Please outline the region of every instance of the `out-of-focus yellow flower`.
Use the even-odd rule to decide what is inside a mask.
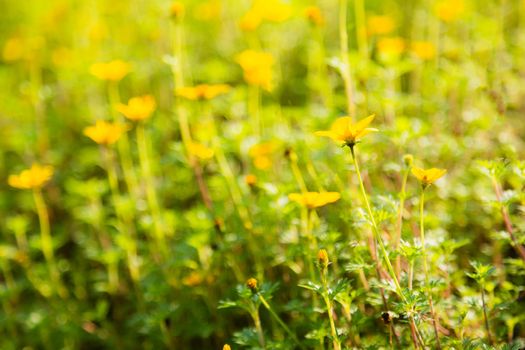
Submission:
[[[315,6],[307,6],[309,7],[305,8],[304,13],[305,17],[315,26],[320,26],[324,25],[325,21],[325,19],[319,7]]]
[[[188,152],[193,155],[202,160],[208,160],[212,158],[214,158],[213,157],[215,153],[213,149],[206,146],[202,144],[194,142],[192,142],[188,144]]]
[[[247,32],[256,30],[262,22],[262,19],[260,15],[256,12],[252,10],[250,10],[244,14],[239,21],[239,25],[240,29]]]
[[[262,143],[255,145],[250,148],[249,153],[250,157],[252,157],[254,165],[257,169],[263,170],[267,170],[271,167],[273,163],[271,157],[270,157],[277,147],[276,143],[272,141]]]
[[[460,18],[464,14],[465,10],[465,5],[463,0],[443,0],[438,2],[437,2],[434,8],[435,13],[438,18],[445,22],[451,22],[456,20]]]
[[[175,95],[191,100],[209,100],[226,93],[230,90],[230,86],[225,84],[216,84],[214,85],[203,84],[192,87],[180,87],[175,90]]]
[[[292,10],[291,6],[278,0],[254,0],[251,7],[243,16],[240,20],[239,23],[240,28],[245,31],[251,31],[256,30],[263,21],[274,22],[282,22],[286,20],[291,16]]]
[[[303,206],[307,207],[308,209],[312,209],[320,207],[337,201],[341,198],[340,193],[336,192],[307,192],[305,193],[293,193],[289,194],[288,198],[292,201],[296,202]]]
[[[194,271],[190,273],[190,274],[183,278],[183,284],[190,287],[194,287],[199,285],[202,284],[203,280],[203,278],[201,274],[195,271]]]
[[[374,128],[368,128],[368,125],[372,122],[376,115],[371,115],[354,124],[352,122],[350,117],[340,117],[331,126],[330,130],[324,131],[316,131],[314,135],[328,137],[337,142],[343,145],[346,145],[352,147],[363,137],[370,133],[378,130]]]
[[[185,8],[184,4],[178,1],[176,1],[172,3],[170,7],[170,16],[174,19],[179,19],[183,17],[185,12]]]
[[[320,249],[318,252],[317,257],[319,266],[323,268],[327,268],[329,264],[329,258],[326,249]]]
[[[369,35],[382,35],[391,33],[395,29],[396,25],[395,19],[390,16],[386,15],[377,15],[373,16],[370,16],[367,21],[367,30]]]
[[[90,138],[98,144],[105,145],[110,145],[115,143],[128,129],[126,125],[122,124],[114,123],[110,123],[102,120],[98,120],[94,126],[90,126],[85,128],[83,132],[85,136]]]
[[[3,57],[4,61],[11,62],[17,61],[23,59],[25,55],[25,43],[20,37],[14,37],[7,40],[4,45],[3,52]]]
[[[429,169],[424,169],[416,167],[413,167],[411,170],[412,174],[421,182],[424,187],[428,186],[443,176],[444,176],[447,171],[446,169],[433,168]]]
[[[286,20],[290,17],[292,13],[292,9],[290,5],[284,3],[278,0],[254,0],[252,7],[252,11],[258,12],[262,19],[272,22],[282,22]]]
[[[145,95],[131,98],[128,100],[128,104],[119,104],[115,107],[117,111],[123,114],[127,118],[131,120],[136,121],[144,120],[150,117],[155,110],[156,106],[155,99],[150,95]]]
[[[210,0],[198,5],[195,11],[195,16],[197,19],[207,21],[217,19],[220,15],[222,11],[222,7],[221,0]]]
[[[428,41],[415,41],[411,43],[411,52],[416,56],[422,60],[429,60],[435,57],[436,53],[436,49],[433,43]]]
[[[222,350],[231,350],[231,348],[229,344],[226,344],[224,345]]]
[[[36,189],[40,188],[44,185],[50,180],[53,175],[53,166],[42,166],[38,164],[33,164],[30,169],[23,170],[20,174],[16,175],[10,175],[8,178],[8,184],[12,187],[20,189]]]
[[[272,87],[272,78],[273,76],[272,69],[274,62],[273,56],[269,53],[250,50],[245,50],[235,57],[237,61],[242,68],[244,73],[244,78],[247,83],[251,85],[258,86],[268,91],[270,91]]]
[[[103,62],[92,64],[90,68],[90,73],[96,77],[101,80],[118,81],[122,79],[130,72],[131,68],[130,64],[122,60],[113,60],[108,62]]]
[[[377,46],[379,53],[385,55],[390,56],[398,56],[404,52],[405,46],[405,40],[400,37],[392,37],[388,38],[382,38],[378,41]]]
[[[249,186],[254,186],[257,182],[257,177],[253,174],[247,174],[244,179],[245,183]]]

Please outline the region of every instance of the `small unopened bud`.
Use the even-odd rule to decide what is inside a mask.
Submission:
[[[406,166],[410,168],[411,167],[412,167],[413,162],[414,158],[412,154],[405,154],[403,157],[403,161],[405,165]]]
[[[184,4],[178,1],[174,2],[173,2],[170,8],[170,14],[172,18],[176,20],[182,18],[184,15],[185,9]]]
[[[329,260],[327,251],[324,249],[320,249],[317,255],[319,266],[324,269],[325,267],[326,269],[329,263]]]
[[[246,283],[247,287],[254,293],[256,293],[258,288],[258,283],[256,279],[254,278],[249,278]]]
[[[231,350],[231,349],[230,345],[226,344],[223,346],[223,350]]]
[[[244,178],[246,184],[251,187],[255,185],[257,182],[257,177],[253,174],[249,174],[245,176],[245,180]]]

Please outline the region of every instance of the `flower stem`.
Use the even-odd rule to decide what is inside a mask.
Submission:
[[[373,214],[364,185],[355,153],[354,147],[350,147],[352,156],[353,163],[357,174],[361,192],[363,199],[365,203],[368,214],[370,218],[375,239],[378,242],[389,273],[394,282],[397,292],[402,299],[406,302],[406,299],[403,293],[395,273],[384,244],[380,235],[379,230],[375,221]]]
[[[48,265],[51,279],[60,297],[65,298],[68,296],[67,290],[63,286],[60,278],[60,274],[57,268],[54,255],[52,239],[50,231],[49,214],[40,188],[33,188],[33,196],[39,219],[41,234],[42,251]]]
[[[156,192],[151,169],[150,160],[148,153],[148,148],[145,130],[143,123],[138,123],[136,129],[136,133],[139,155],[140,165],[142,174],[145,180],[147,201],[149,206],[153,221],[153,228],[155,240],[158,246],[159,251],[162,253],[163,257],[166,257],[168,253],[165,241],[165,233],[163,229],[161,211]]]
[[[441,349],[441,347],[437,325],[438,323],[433,304],[432,293],[429,280],[429,275],[427,257],[425,238],[424,225],[424,199],[425,189],[423,188],[421,192],[420,201],[420,232],[422,248],[423,261],[425,277],[425,284],[427,291],[430,310],[433,321],[433,326],[435,334],[436,340],[436,345],[437,349]]]
[[[264,349],[266,349],[264,335],[263,329],[262,328],[258,309],[256,308],[251,314],[253,320],[255,325],[258,337],[259,345]]]
[[[325,303],[329,319],[334,350],[341,350],[341,343],[338,336],[336,326],[335,328],[335,323],[332,312],[332,304],[329,298],[328,291],[328,286],[326,278],[326,267],[320,267],[321,283],[322,281],[323,291],[322,295]]]
[[[296,336],[289,328],[285,323],[271,307],[264,297],[263,296],[263,295],[258,292],[258,295],[261,302],[270,313],[276,320],[279,324],[286,332],[292,339],[301,349],[305,349],[304,347],[299,341]]]
[[[481,295],[483,310],[485,327],[487,332],[487,337],[490,344],[493,345],[494,343],[490,329],[488,317],[487,313],[487,309],[485,299],[485,293],[484,289],[485,289],[483,284],[480,285],[481,293]]]
[[[342,67],[341,72],[344,84],[347,101],[348,114],[353,121],[355,114],[355,103],[353,94],[352,79],[350,70],[348,40],[347,26],[347,22],[348,0],[339,0],[340,7],[339,8],[339,32],[340,44]]]
[[[400,198],[397,216],[396,227],[396,234],[394,240],[394,249],[398,249],[400,243],[402,231],[403,221],[403,214],[405,202],[406,194],[406,186],[408,178],[410,172],[410,168],[408,166],[404,173],[402,183],[401,189],[399,194]],[[399,278],[401,271],[401,256],[399,255],[396,259],[395,264],[396,276]]]
[[[138,183],[134,169],[133,162],[130,151],[130,142],[127,133],[123,133],[118,143],[118,149],[124,175],[124,179],[129,192],[133,194],[138,188]],[[114,108],[120,101],[120,96],[117,83],[112,82],[108,84],[108,94],[111,113],[113,116],[114,122],[121,122],[121,118]]]

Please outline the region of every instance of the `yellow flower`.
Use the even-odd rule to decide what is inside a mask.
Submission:
[[[222,350],[231,350],[231,348],[229,344],[226,344],[224,345]]]
[[[214,157],[214,150],[202,144],[194,142],[191,142],[188,146],[188,152],[193,155],[202,160],[208,160]]]
[[[371,115],[354,124],[351,121],[351,117],[340,117],[331,126],[330,130],[324,131],[319,131],[315,132],[315,135],[328,137],[339,143],[352,147],[363,137],[369,133],[377,131],[377,129],[367,127],[374,119],[376,115]]]
[[[435,47],[433,43],[428,41],[414,41],[411,45],[411,52],[416,56],[422,60],[429,60],[435,57],[436,51]]]
[[[391,38],[382,38],[378,41],[377,45],[378,51],[382,54],[390,56],[398,56],[404,52],[405,46],[405,42],[403,38],[397,37],[393,37]]]
[[[247,174],[244,179],[246,184],[249,186],[254,186],[257,182],[257,177],[253,174]]]
[[[254,165],[258,169],[262,170],[266,170],[270,168],[273,163],[270,157],[275,151],[278,145],[272,141],[262,143],[255,145],[250,148],[249,153],[250,157],[252,157]]]
[[[184,4],[178,1],[176,1],[172,3],[170,7],[170,14],[173,19],[178,19],[183,17],[185,10]]]
[[[214,98],[219,95],[227,93],[230,89],[230,86],[225,84],[216,84],[214,85],[203,84],[192,87],[180,87],[175,90],[175,95],[191,100],[209,100]]]
[[[53,175],[53,166],[41,166],[37,164],[33,164],[30,169],[23,170],[20,174],[16,175],[10,175],[8,179],[8,184],[14,188],[23,189],[37,189],[42,187],[46,183],[50,180]]]
[[[94,126],[90,126],[85,128],[83,132],[85,136],[90,137],[95,143],[103,145],[107,145],[114,144],[128,129],[126,125],[106,122],[107,121],[98,120]]]
[[[251,10],[259,14],[261,18],[267,21],[272,22],[282,22],[286,20],[291,16],[292,10],[291,6],[282,2],[278,0],[254,0]]]
[[[124,61],[120,60],[115,60],[108,62],[103,62],[92,64],[90,68],[90,73],[96,77],[101,80],[118,81],[122,79],[130,72],[131,66],[130,64]]]
[[[246,50],[239,54],[236,59],[239,64],[242,68],[244,72],[244,78],[247,83],[251,85],[258,86],[268,91],[271,91],[272,75],[272,67],[274,63],[274,59],[272,55],[268,53],[251,50]]]
[[[305,7],[304,13],[305,17],[314,25],[316,26],[320,26],[324,25],[325,21],[324,17],[319,7],[315,6],[310,6],[306,8]]]
[[[456,20],[462,16],[465,11],[465,5],[463,0],[444,0],[437,2],[434,8],[435,13],[438,18],[445,22],[451,22]]]
[[[305,193],[293,193],[289,194],[288,198],[293,201],[298,203],[310,209],[321,207],[328,204],[333,203],[339,200],[341,196],[338,192],[307,192]]]
[[[146,96],[141,96],[130,98],[127,105],[123,104],[118,104],[116,107],[117,111],[123,114],[127,118],[131,120],[136,121],[144,120],[150,117],[156,108],[156,104],[154,98],[150,95],[144,95]]]
[[[3,52],[3,59],[8,62],[18,61],[24,58],[26,52],[25,49],[25,44],[21,38],[15,37],[8,39],[4,45]]]
[[[369,35],[382,35],[391,33],[396,27],[396,23],[394,19],[390,16],[386,15],[376,15],[374,16],[370,16],[367,21],[367,29]]]
[[[259,26],[261,24],[262,20],[261,16],[256,12],[252,10],[247,11],[242,17],[239,22],[239,26],[241,30],[246,31],[252,31],[256,30]]]
[[[421,182],[423,186],[428,186],[443,176],[444,176],[447,171],[446,169],[433,168],[429,169],[424,169],[416,167],[413,167],[411,171],[414,176]]]

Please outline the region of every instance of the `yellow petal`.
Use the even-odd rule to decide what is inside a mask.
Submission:
[[[347,116],[343,117],[341,117],[336,119],[331,126],[330,130],[335,133],[342,134],[346,132],[349,128],[351,125],[351,118]]]
[[[374,120],[375,116],[375,114],[373,114],[361,120],[355,124],[352,128],[358,133],[362,130],[363,130]]]

